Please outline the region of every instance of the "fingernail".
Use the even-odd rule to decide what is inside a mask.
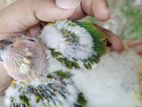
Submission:
[[[102,21],[106,21],[111,18],[110,10],[107,8],[108,9],[104,9],[96,10],[98,11],[94,13],[97,19],[101,20]]]
[[[103,15],[102,16],[104,17],[101,17],[105,20],[107,20],[111,18],[111,13],[109,8],[104,8],[106,9],[102,9],[102,13]]]
[[[61,8],[66,9],[73,9],[77,8],[80,4],[81,0],[54,0],[56,1],[56,5]]]
[[[104,13],[104,18],[103,16],[104,20],[109,20],[107,19],[111,18],[111,14],[108,2],[106,1],[108,0],[105,0],[104,8],[102,9],[102,13]]]
[[[97,19],[102,20],[100,21],[105,21],[111,18],[111,14],[110,9],[108,3],[103,1],[102,3],[98,3],[97,7],[96,8],[94,6],[94,9],[97,9],[93,11],[95,12],[94,13]]]

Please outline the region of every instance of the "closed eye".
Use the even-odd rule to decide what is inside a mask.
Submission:
[[[30,41],[35,42],[35,40],[31,39],[27,39]]]
[[[12,44],[13,44],[13,42],[7,39],[3,39],[5,40],[0,40],[0,44],[6,46]]]

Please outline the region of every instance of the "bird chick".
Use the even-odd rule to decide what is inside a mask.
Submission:
[[[40,37],[41,38],[41,42],[34,41],[30,39],[21,39],[10,42],[11,41],[1,41],[2,44],[6,43],[8,45],[1,45],[1,59],[3,64],[7,69],[10,75],[14,77],[17,81],[12,84],[6,92],[6,104],[10,107],[107,107],[142,107],[142,97],[141,93],[142,87],[141,81],[142,81],[141,77],[142,73],[138,69],[141,64],[141,59],[135,52],[125,49],[124,52],[120,53],[111,52],[107,51],[106,40],[105,35],[101,32],[97,30],[95,26],[89,23],[81,22],[72,22],[67,20],[53,23],[49,23],[43,30]],[[48,58],[45,52],[42,45],[44,43],[47,50]],[[26,80],[24,79],[32,80],[27,82],[22,82],[18,80]],[[46,77],[42,80],[41,77]],[[81,99],[79,96],[81,92]]]
[[[9,75],[15,79],[15,80],[19,80],[23,81],[31,80],[34,78],[38,78],[43,77],[44,73],[46,73],[47,67],[47,55],[46,55],[44,46],[35,39],[34,38],[20,37],[22,38],[10,39],[12,40],[5,39],[7,40],[2,40],[0,41],[1,49],[0,53],[1,59],[2,64],[3,64],[7,71]]]

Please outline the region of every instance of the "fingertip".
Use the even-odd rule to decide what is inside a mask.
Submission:
[[[38,25],[33,26],[28,29],[28,33],[30,37],[31,35],[33,37],[39,35],[41,31],[41,27],[40,24],[36,24]]]
[[[80,5],[78,8],[77,7],[73,14],[69,19],[71,20],[75,20],[82,19],[84,16],[85,18],[85,15],[82,10],[81,7]]]
[[[108,3],[107,4],[106,0],[94,0],[92,6],[92,10],[93,14],[98,20],[102,21],[106,21],[111,18],[111,14]]]
[[[111,18],[111,14],[109,9],[97,9],[99,10],[94,10],[94,13],[93,13],[96,18],[101,21],[106,21],[110,19]]]
[[[107,39],[108,41],[111,45],[111,47],[110,47],[112,51],[122,52],[124,50],[124,46],[122,41],[119,37],[115,35],[111,32],[109,31],[104,32],[106,33]]]
[[[99,31],[104,33],[104,34],[106,37],[107,41],[107,45],[110,49],[112,51],[122,52],[124,50],[124,46],[122,41],[119,37],[108,30],[105,29],[95,24],[94,24]]]
[[[115,41],[112,48],[113,48],[113,51],[122,52],[124,49],[124,47],[121,39],[117,36],[118,37],[114,36],[115,37]],[[114,46],[114,44],[115,44],[115,45]]]

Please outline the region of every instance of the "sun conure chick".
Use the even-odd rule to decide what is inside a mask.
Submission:
[[[66,20],[47,24],[43,29],[39,37],[33,38],[29,38],[25,37],[21,38],[16,38],[13,40],[1,40],[1,61],[7,70],[9,74],[16,80],[11,83],[11,85],[6,92],[6,97],[5,102],[8,107],[74,107],[138,107],[142,107],[141,90],[141,74],[140,70],[141,58],[134,52],[127,49],[123,53],[109,52],[107,49],[106,43],[106,39],[105,35],[101,32],[97,30],[95,26],[89,23],[83,22],[74,22]]]

